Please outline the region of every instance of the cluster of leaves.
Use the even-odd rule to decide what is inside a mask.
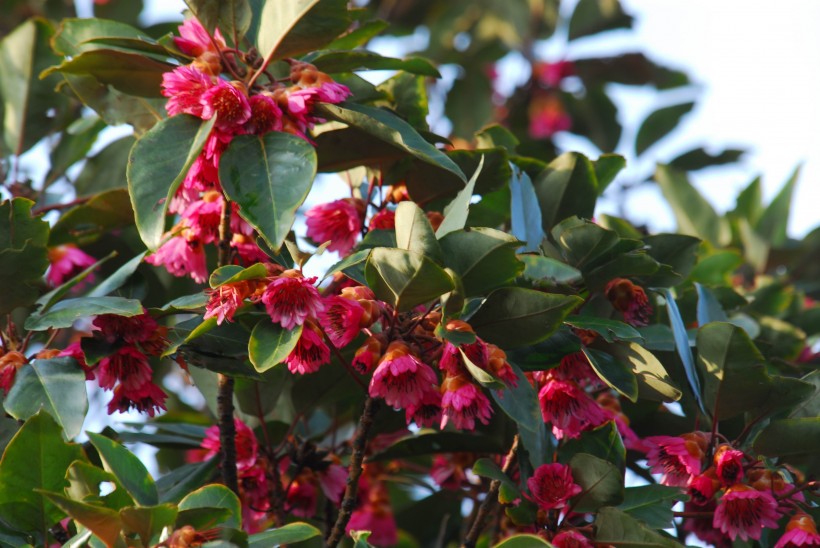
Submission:
[[[739,152],[695,149],[658,168],[653,179],[673,205],[680,233],[649,235],[625,219],[602,215],[593,223],[596,202],[624,168],[624,157],[608,153],[619,145],[621,130],[606,84],[653,85],[660,90],[686,85],[686,76],[632,53],[609,58],[572,59],[582,90],[570,91],[572,81],[543,84],[534,44],[566,32],[567,43],[630,26],[631,19],[615,0],[580,0],[566,22],[560,20],[557,1],[507,2],[474,9],[473,2],[375,2],[366,9],[348,10],[344,0],[189,1],[190,12],[212,36],[218,27],[250,71],[266,72],[271,87],[286,79],[293,62],[307,62],[350,89],[345,103],[316,103],[316,118],[322,118],[305,139],[275,130],[264,135],[237,135],[222,154],[218,176],[225,199],[253,229],[255,243],[267,258],[255,264],[226,264],[217,245],[205,251],[209,274],[207,289],[187,278],[175,278],[143,260],[174,234],[166,212],[212,132],[216,120],[166,115],[162,76],[192,61],[169,34],[176,26],[138,27],[139,2],[97,6],[99,19],[66,18],[62,3],[46,3],[45,17],[25,18],[0,43],[4,196],[0,233],[4,458],[0,461],[0,545],[270,546],[330,539],[349,503],[389,513],[403,547],[478,540],[502,546],[558,544],[557,528],[582,532],[586,543],[672,547],[684,542],[692,517],[672,511],[692,494],[688,485],[660,484],[644,461],[646,450],[627,439],[709,432],[704,470],[723,439],[753,467],[775,470],[805,496],[794,504],[817,520],[818,358],[811,350],[820,333],[817,230],[798,243],[785,233],[796,174],[769,205],[763,205],[759,179],[739,195],[735,210],[721,217],[688,181],[685,171],[735,160]],[[268,284],[274,272],[298,271],[327,245],[296,238],[290,230],[317,173],[340,173],[369,217],[395,214],[393,227],[367,227],[364,215],[353,236],[362,239],[326,271],[322,291],[330,294],[347,284],[367,286],[385,316],[367,335],[419,337],[434,342],[420,355],[432,365],[441,346],[460,347],[471,384],[491,395],[492,419],[475,421],[475,428],[406,428],[409,420],[401,409],[374,409],[371,372],[349,368],[364,335],[335,352],[318,372],[296,376],[284,365],[305,329],[274,324],[252,298],[237,306],[233,322],[210,317],[206,307],[219,290],[249,283]],[[167,329],[163,358],[152,358],[153,377],[169,388],[191,379],[196,388],[170,390],[166,414],[145,424],[87,434],[89,442],[78,445],[89,408],[86,374],[118,351],[119,342],[84,336],[80,354],[66,349],[90,328],[88,318],[150,315]],[[234,379],[235,416],[254,430],[270,507],[249,504],[251,485],[241,485],[238,494],[215,482],[221,469],[217,458],[185,464],[186,451],[209,446],[206,426],[219,419],[226,378]],[[542,387],[570,356],[583,356],[605,396],[618,404],[613,418],[563,435],[556,421],[547,421]],[[423,55],[463,69],[445,102],[452,140],[429,132],[427,83],[439,72],[428,60],[388,58],[362,48],[389,25],[371,18],[374,10],[393,24],[392,33],[427,24],[431,38]],[[547,93],[572,121],[570,131],[586,137],[604,153],[594,160],[575,152],[558,153],[550,137],[530,132],[531,105]],[[370,499],[356,499],[355,481],[340,505],[329,494],[326,515],[297,513],[296,493],[307,477],[314,480],[332,464],[347,464]],[[533,480],[545,464],[566,464],[579,491],[566,496],[566,511],[539,504]],[[539,73],[506,97],[498,98],[485,66],[518,51]],[[638,157],[675,127],[691,103],[665,107],[650,115],[636,132]],[[501,349],[518,383],[506,383],[463,350],[480,339]],[[645,318],[636,319],[609,292],[614,279],[645,295]],[[48,286],[66,249],[78,249],[101,258]],[[158,463],[165,473],[155,483],[142,462],[120,443],[143,442],[159,448]],[[88,156],[108,127],[129,124],[134,131]],[[792,509],[766,528],[760,544],[772,544],[782,536]],[[357,73],[378,68],[399,72],[376,86]],[[49,169],[44,175],[28,171],[31,157],[49,155]],[[447,463],[456,484],[432,479],[430,468]],[[627,469],[649,485],[625,485]],[[351,532],[356,546],[368,546],[367,534]],[[277,526],[247,534],[250,522]],[[496,524],[483,531],[484,509]],[[467,322],[474,333],[449,328]],[[191,390],[206,403],[192,406]]]

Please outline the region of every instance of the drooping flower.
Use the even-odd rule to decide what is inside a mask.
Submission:
[[[158,266],[165,266],[169,273],[178,277],[190,276],[196,283],[204,283],[207,279],[208,275],[205,252],[202,243],[197,240],[189,240],[182,236],[174,236],[167,241],[153,254],[145,258],[145,262]]]
[[[305,374],[317,372],[320,367],[330,361],[330,350],[323,340],[321,333],[318,327],[308,320],[305,323],[300,337],[293,351],[289,354],[285,360],[289,370],[293,373]]]
[[[360,332],[360,324],[365,310],[357,301],[339,296],[325,297],[323,310],[319,313],[318,318],[326,334],[336,348],[343,348],[352,342]]]
[[[146,356],[136,348],[132,346],[122,346],[114,353],[100,360],[97,372],[98,383],[101,387],[111,391],[118,382],[123,385],[125,390],[132,393],[140,389],[142,385],[150,381],[153,373]]]
[[[786,526],[786,533],[779,539],[773,548],[787,548],[805,546],[820,546],[820,539],[815,522],[812,517],[805,513],[799,512],[792,517]]]
[[[323,302],[315,286],[316,277],[305,278],[297,270],[287,270],[272,280],[263,293],[262,300],[272,321],[280,324],[285,329],[292,329],[297,325],[303,324],[308,317],[317,317],[324,307]]]
[[[219,286],[209,291],[209,298],[204,316],[206,320],[215,316],[218,326],[225,321],[231,322],[237,309],[243,304],[245,298],[249,296],[248,290],[249,286],[246,282],[240,282],[236,283],[230,283]]]
[[[317,205],[308,210],[306,214],[307,236],[317,243],[332,241],[327,249],[331,251],[337,251],[342,254],[347,253],[355,244],[356,239],[360,232],[364,208],[364,204],[362,200],[354,198],[348,198]]]
[[[316,486],[311,480],[309,470],[295,478],[290,484],[286,497],[286,511],[291,514],[297,517],[306,518],[312,517],[316,511],[316,506],[318,499]]]
[[[96,263],[96,259],[78,248],[72,244],[66,244],[53,247],[48,249],[48,259],[50,263],[50,268],[46,276],[47,282],[53,287],[59,286],[72,277]],[[89,274],[82,283],[87,283],[93,281],[93,274]]]
[[[71,343],[59,352],[58,356],[63,357],[70,357],[76,360],[85,373],[86,381],[90,381],[95,379],[95,374],[92,368],[87,363],[80,341],[76,341]]]
[[[716,449],[714,457],[714,462],[716,469],[716,475],[723,486],[727,487],[739,482],[743,477],[743,453],[726,444],[722,444]]]
[[[621,312],[626,322],[634,326],[644,326],[648,325],[652,312],[652,307],[643,288],[634,284],[630,280],[623,278],[615,278],[607,284],[604,291],[611,304],[617,311]]]
[[[492,407],[488,398],[467,376],[462,374],[454,375],[447,373],[441,386],[442,400],[441,404],[442,408],[441,426],[442,430],[451,419],[457,430],[474,430],[476,419],[486,425],[492,415]]]
[[[720,483],[715,475],[714,467],[710,467],[705,472],[690,479],[688,487],[691,502],[701,506],[706,505],[712,501],[715,494],[720,487]]]
[[[788,512],[795,502],[800,503],[805,502],[805,497],[803,492],[798,490],[796,492],[793,484],[787,480],[782,471],[756,467],[749,470],[747,482],[755,489],[769,493],[776,497],[779,501],[779,512],[784,513]]]
[[[572,126],[572,119],[566,111],[560,98],[552,94],[539,95],[531,100],[529,107],[529,121],[528,134],[534,139],[542,139],[549,138],[559,132],[569,130]]]
[[[109,343],[114,343],[121,340],[131,344],[140,343],[150,339],[157,330],[159,326],[154,318],[144,311],[143,313],[138,315],[129,317],[112,314],[105,314],[96,316],[91,324],[98,330],[99,336]]]
[[[713,525],[713,514],[716,507],[716,503],[714,499],[710,499],[700,507],[691,502],[684,504],[684,512],[695,512],[698,517],[689,517],[683,520],[683,529],[688,533],[693,534],[706,545],[716,548],[731,548],[733,544],[730,538]]]
[[[414,355],[406,344],[400,341],[395,341],[390,343],[387,350],[375,370],[369,386],[369,393],[371,397],[380,397],[396,409],[403,409],[420,402],[425,392],[433,391],[438,380],[431,367],[423,363]]]
[[[17,351],[10,351],[0,356],[0,387],[6,395],[7,395],[13,385],[17,371],[27,363],[25,355]]]
[[[568,500],[582,491],[581,487],[575,483],[570,467],[559,463],[541,465],[535,470],[534,475],[527,480],[527,486],[531,494],[529,498],[543,510],[562,509]]]
[[[136,411],[147,413],[151,418],[160,410],[166,410],[165,403],[167,396],[161,388],[150,381],[145,383],[136,390],[128,390],[121,384],[117,385],[113,392],[113,397],[108,406],[108,413],[112,414],[116,411],[124,413],[134,408]]]
[[[441,395],[438,391],[425,391],[420,400],[413,404],[409,405],[405,408],[406,421],[408,425],[412,420],[418,427],[432,427],[441,423],[442,418]]]
[[[497,346],[487,342],[488,357],[486,369],[491,374],[502,381],[509,386],[516,387],[518,382],[518,378],[511,366],[507,361],[507,357],[505,352]]]
[[[203,107],[201,100],[204,93],[213,86],[211,78],[202,72],[191,66],[180,66],[169,72],[162,73],[162,95],[168,98],[165,108],[170,116],[182,114],[190,114],[197,117],[202,117]]]
[[[227,82],[221,79],[217,79],[217,83],[204,92],[200,98],[202,109],[201,117],[207,121],[215,115],[217,116],[215,127],[222,130],[237,130],[251,118],[251,107],[244,86],[241,82]]]
[[[574,529],[567,529],[560,532],[553,537],[550,542],[556,548],[593,548],[594,544],[585,536],[576,530]]]
[[[270,505],[270,492],[269,483],[266,476],[264,462],[259,462],[239,474],[239,481],[240,497],[242,504],[242,527],[246,532],[251,534],[265,530],[272,520],[269,513]]]
[[[538,395],[544,422],[552,424],[553,433],[558,439],[571,438],[577,438],[581,432],[599,425],[607,421],[607,417],[598,404],[574,381],[549,378],[540,390]]]
[[[708,443],[708,435],[701,432],[693,432],[677,436],[654,436],[645,438],[645,442],[649,445],[647,460],[652,472],[661,475],[661,483],[670,486],[685,487],[693,476],[700,474],[701,469]]]
[[[251,109],[251,115],[243,128],[245,132],[257,135],[262,135],[271,131],[280,131],[282,128],[282,112],[274,100],[270,96],[263,92],[263,93],[253,95],[249,98],[249,102]]]
[[[235,417],[234,424],[236,433],[235,442],[237,471],[242,472],[249,469],[255,465],[257,461],[258,447],[258,441],[252,429],[246,423]],[[215,457],[221,449],[220,433],[218,425],[214,425],[205,430],[205,436],[201,444],[202,449],[205,450],[201,455],[197,455],[196,461],[203,461]]]
[[[738,537],[745,541],[751,538],[756,540],[760,538],[762,531],[764,527],[777,528],[777,504],[774,498],[769,493],[756,490],[744,484],[738,484],[726,490],[721,498],[714,513],[713,525],[734,540]]]
[[[362,346],[356,352],[351,364],[354,369],[362,375],[370,373],[377,364],[382,355],[387,342],[380,335],[374,335],[367,338]]]
[[[193,237],[205,244],[216,242],[219,237],[219,226],[221,221],[224,204],[221,192],[211,190],[204,193],[200,199],[191,203],[182,211],[181,215],[184,219],[184,223]]]

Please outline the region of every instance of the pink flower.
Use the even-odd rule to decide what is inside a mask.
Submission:
[[[361,374],[367,374],[371,372],[378,362],[382,355],[386,342],[379,336],[374,335],[367,338],[362,346],[356,352],[351,364],[353,368]]]
[[[734,540],[739,536],[744,542],[750,538],[758,540],[764,527],[777,528],[777,504],[774,498],[769,493],[756,490],[744,484],[738,484],[728,489],[721,498],[715,511],[712,525]]]
[[[786,526],[786,533],[779,539],[774,548],[787,548],[803,546],[816,546],[820,545],[820,538],[813,518],[807,514],[800,512],[792,517]]]
[[[354,511],[346,527],[346,533],[348,534],[352,531],[372,531],[368,541],[375,546],[385,547],[394,545],[398,543],[397,525],[392,510],[388,507],[380,507],[368,504]]]
[[[330,350],[324,342],[321,334],[315,326],[310,322],[306,322],[303,328],[301,336],[294,349],[285,360],[289,370],[293,373],[306,374],[316,372],[323,365],[330,362]]]
[[[280,324],[285,329],[292,329],[297,325],[303,324],[308,317],[317,317],[324,308],[324,304],[314,284],[317,278],[305,278],[298,272],[294,270],[287,270],[272,280],[263,293],[262,300],[272,321]]]
[[[365,310],[357,301],[338,296],[332,296],[324,299],[324,307],[318,316],[319,321],[328,337],[336,348],[343,348],[352,342],[360,332],[360,324]]]
[[[85,373],[86,381],[90,381],[95,379],[95,375],[91,367],[87,364],[84,352],[83,352],[80,341],[75,341],[68,345],[66,348],[59,352],[58,356],[63,357],[70,357],[76,360]]]
[[[630,280],[623,278],[615,278],[609,282],[605,288],[604,292],[614,308],[622,314],[626,322],[634,326],[644,326],[648,325],[652,313],[652,309],[647,296],[643,288],[634,284]]]
[[[169,72],[164,73],[162,77],[162,95],[169,98],[166,104],[166,110],[171,117],[180,114],[190,114],[197,117],[202,117],[203,107],[201,100],[204,93],[214,85],[209,76],[193,67],[189,66],[180,66]]]
[[[348,476],[348,472],[345,467],[334,463],[324,470],[317,473],[320,486],[323,492],[328,499],[336,504],[340,503],[345,489]]]
[[[170,274],[179,277],[190,276],[196,283],[203,283],[207,280],[208,274],[204,249],[201,243],[197,240],[190,241],[182,236],[174,236],[167,241],[153,254],[146,257],[145,261],[156,266],[164,265]]]
[[[702,463],[708,443],[708,436],[701,432],[693,432],[676,437],[664,436],[646,437],[645,442],[650,445],[647,454],[647,460],[652,472],[658,474],[662,474],[661,483],[671,486],[685,487],[693,476],[700,474]]]
[[[585,536],[574,529],[569,529],[560,532],[552,538],[551,543],[555,548],[593,548],[594,544]]]
[[[219,237],[219,226],[221,221],[224,203],[221,193],[214,191],[209,191],[204,193],[202,198],[191,203],[182,211],[181,215],[184,219],[184,224],[190,231],[193,236],[204,244],[212,243],[217,241]]]
[[[258,441],[253,431],[249,426],[239,419],[235,418],[234,423],[236,434],[235,441],[237,468],[240,473],[248,470],[256,464],[258,451]],[[201,446],[205,451],[197,456],[196,461],[203,461],[215,457],[219,452],[221,448],[220,434],[218,425],[213,425],[206,430]]]
[[[286,511],[291,514],[297,517],[306,518],[312,517],[315,513],[317,500],[317,491],[316,487],[304,474],[295,479],[291,484],[286,495]]]
[[[269,96],[262,93],[254,95],[249,98],[249,102],[251,110],[251,115],[244,127],[244,131],[251,134],[260,135],[273,131],[281,131],[282,127],[282,112],[274,100]]]
[[[104,314],[96,317],[91,324],[98,329],[99,336],[110,343],[114,343],[122,340],[131,344],[144,342],[152,338],[153,334],[158,330],[158,323],[146,311],[141,314],[129,317],[112,314]]]
[[[716,468],[716,475],[723,486],[730,486],[741,481],[744,475],[743,468],[743,453],[732,448],[728,445],[722,444],[715,450],[714,461]]]
[[[59,286],[72,277],[78,274],[83,270],[95,264],[97,260],[72,244],[67,244],[54,247],[48,249],[48,259],[51,264],[50,268],[46,276],[48,283],[53,287]],[[93,274],[89,274],[82,283],[87,283],[93,281]]]
[[[453,453],[451,454],[438,454],[434,456],[430,472],[430,476],[436,484],[445,489],[454,490],[458,489],[468,481],[466,470],[471,468],[476,459],[475,455],[471,453]]]
[[[201,118],[207,120],[216,115],[217,119],[215,127],[222,130],[235,130],[250,119],[251,113],[251,107],[246,93],[238,89],[244,86],[239,82],[233,82],[229,83],[221,79],[217,79],[217,83],[202,94],[200,101],[202,108]]]
[[[559,509],[564,507],[568,499],[580,493],[582,489],[579,485],[575,484],[570,467],[559,463],[540,465],[532,477],[527,480],[527,486],[531,494],[529,498],[544,510]]]
[[[372,216],[368,225],[369,230],[391,230],[395,228],[395,213],[393,210],[383,209]]]
[[[702,474],[694,477],[689,481],[688,489],[692,503],[703,506],[711,502],[720,485],[714,474],[714,469],[712,467]]]
[[[415,403],[405,407],[406,421],[408,425],[412,420],[418,427],[432,427],[441,423],[442,419],[442,412],[441,403],[442,397],[440,393],[436,391],[427,391],[422,394],[421,399]]]
[[[474,343],[464,344],[457,346],[446,340],[444,342],[442,346],[442,354],[438,364],[441,370],[454,375],[466,372],[463,356],[460,351],[461,348],[473,364],[485,370],[489,357],[489,352],[486,343],[477,338]],[[455,322],[450,322],[447,329],[450,330],[449,325]]]
[[[112,390],[118,381],[128,391],[133,392],[140,389],[145,383],[150,382],[153,373],[146,356],[136,348],[131,346],[123,346],[113,354],[104,358],[100,361],[97,375],[99,384],[102,388]]]
[[[209,300],[207,304],[204,319],[215,317],[218,325],[225,321],[232,321],[235,313],[239,307],[243,304],[245,299],[249,298],[253,301],[255,296],[259,293],[264,284],[261,280],[246,280],[234,283],[224,284],[214,289],[209,291]]]
[[[548,87],[554,88],[559,86],[562,80],[567,77],[574,75],[575,71],[574,64],[570,61],[561,60],[553,63],[546,62],[536,63],[533,67],[533,71],[539,82]]]
[[[369,393],[371,397],[382,397],[388,405],[392,406],[396,409],[402,409],[420,402],[424,393],[433,390],[438,380],[433,370],[413,355],[405,343],[398,341],[393,341],[388,347],[387,351],[382,358],[374,373],[369,386]]]
[[[683,529],[688,533],[692,533],[707,546],[711,546],[717,548],[732,548],[733,544],[729,537],[713,526],[713,516],[707,515],[714,512],[716,505],[714,500],[710,499],[701,507],[688,503],[684,504],[684,511],[688,512],[692,511],[704,514],[705,517],[686,518],[683,522]]]
[[[352,249],[360,232],[364,205],[362,201],[354,198],[337,200],[315,206],[306,212],[307,236],[317,243],[322,243],[330,239],[331,243],[327,249],[331,251],[337,251],[344,254]]]
[[[442,398],[442,417],[440,426],[442,430],[451,419],[456,428],[462,430],[475,430],[475,419],[486,425],[492,415],[492,407],[486,395],[464,375],[453,375],[447,374],[441,386]]]
[[[556,133],[569,130],[572,126],[572,119],[566,112],[559,97],[550,94],[546,95],[533,97],[529,107],[529,117],[530,121],[528,131],[530,136],[534,139],[543,139],[552,137]]]
[[[244,530],[250,534],[262,531],[268,527],[271,520],[269,512],[270,506],[269,486],[265,471],[264,462],[258,462],[251,467],[240,472],[239,479],[240,496],[242,504],[242,525]]]
[[[553,425],[553,433],[558,439],[569,438],[577,438],[581,432],[599,425],[607,421],[607,417],[598,404],[576,383],[572,381],[549,378],[539,392],[538,396],[544,421]]]
[[[108,413],[112,414],[116,411],[124,413],[131,409],[146,413],[152,418],[157,411],[166,409],[164,404],[167,396],[159,386],[150,381],[145,383],[136,390],[129,390],[122,384],[117,385],[114,391],[113,399],[108,403]]]
[[[207,31],[196,18],[190,18],[178,27],[180,37],[174,37],[174,42],[178,49],[186,54],[197,58],[206,52],[218,53],[220,49],[226,49],[227,45],[224,38],[218,29],[215,29],[213,41]]]

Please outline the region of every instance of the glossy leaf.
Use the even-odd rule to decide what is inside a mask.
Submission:
[[[88,435],[91,442],[99,454],[106,471],[111,472],[140,506],[155,506],[159,501],[155,483],[139,458],[123,446],[112,440],[102,435],[89,432]]]
[[[697,261],[697,252],[700,244],[700,240],[691,236],[676,234],[658,234],[645,237],[643,241],[647,247],[647,253],[661,265],[657,272],[646,278],[646,285],[653,287],[664,287],[677,285],[687,278]]]
[[[637,520],[619,509],[611,507],[604,507],[599,510],[594,523],[595,529],[595,543],[609,544],[626,548],[681,548],[679,544],[672,539],[646,527]]]
[[[820,450],[820,417],[805,417],[801,418],[782,419],[773,421],[764,428],[754,441],[754,450],[760,454],[772,457],[785,457],[799,455],[816,455]]]
[[[303,326],[299,325],[292,329],[284,329],[278,324],[274,324],[267,319],[263,319],[256,324],[251,333],[248,348],[249,359],[258,372],[262,373],[282,363],[295,347],[302,333]]]
[[[476,182],[482,170],[484,163],[484,157],[482,156],[479,161],[478,166],[464,188],[458,192],[456,196],[444,209],[444,218],[436,231],[436,237],[440,239],[451,232],[462,229],[466,226],[469,208],[473,195]]]
[[[510,181],[511,199],[511,234],[526,244],[518,252],[538,252],[545,235],[542,225],[542,216],[541,211],[532,181],[527,174],[516,167],[513,167],[513,176]]]
[[[178,115],[163,120],[157,124],[135,143],[130,153],[127,171],[128,186],[138,230],[143,241],[149,249],[154,250],[160,246],[165,226],[165,215],[170,201],[200,152],[215,122],[215,118],[203,121],[188,115]]]
[[[754,230],[773,246],[778,247],[786,244],[788,223],[790,216],[792,198],[801,168],[798,166],[778,193],[762,213],[759,219],[754,225]]]
[[[370,457],[370,461],[381,461],[450,452],[469,451],[501,454],[508,449],[501,446],[500,441],[490,437],[460,432],[422,430],[416,435],[409,435],[396,441],[392,445]]]
[[[425,255],[439,264],[443,264],[443,257],[441,248],[430,223],[423,210],[411,201],[400,202],[396,209],[395,216],[396,247]]]
[[[161,504],[163,505],[124,508],[120,510],[119,514],[126,533],[136,533],[140,538],[144,545],[150,545],[152,538],[163,530],[163,528],[173,526],[177,518],[178,510],[176,506],[172,504]]]
[[[625,488],[623,502],[618,506],[619,510],[642,522],[649,527],[657,529],[665,529],[671,526],[673,519],[673,506],[679,501],[685,501],[690,498],[679,488],[656,484]]]
[[[558,260],[538,255],[522,255],[518,259],[523,262],[525,266],[523,276],[534,281],[542,281],[551,283],[572,284],[581,281],[582,275],[580,271]]]
[[[292,2],[282,2],[278,0],[264,0],[258,20],[257,46],[263,56],[272,56],[276,60],[320,49],[329,43],[346,29],[350,23],[345,0],[299,0]]]
[[[444,264],[460,276],[467,296],[480,295],[510,282],[520,274],[524,267],[514,251],[520,243],[516,238],[500,231],[488,228],[476,228],[451,232],[439,241],[444,257]]]
[[[610,506],[619,504],[623,501],[624,491],[623,477],[619,468],[610,462],[585,453],[579,453],[572,457],[569,463],[571,469],[574,482],[582,487],[582,492],[571,500],[571,505],[576,512],[588,512],[595,511],[604,506]]]
[[[371,252],[365,267],[365,273],[368,285],[375,293],[377,297],[394,305],[401,311],[407,311],[415,306],[437,298],[453,289],[453,283],[449,275],[429,258],[418,253],[399,249],[383,248],[375,248]]]
[[[142,263],[147,251],[139,254],[125,263],[115,271],[107,278],[100,282],[93,290],[88,293],[87,297],[103,297],[115,291],[124,285]]]
[[[675,298],[671,290],[667,289],[664,294],[665,296],[670,325],[673,333],[675,343],[675,347],[684,369],[685,374],[691,391],[702,412],[707,413],[706,408],[704,404],[700,382],[689,340],[686,328],[676,303]]]
[[[606,318],[601,318],[596,316],[578,315],[569,316],[565,323],[575,328],[594,331],[600,335],[608,342],[613,342],[614,340],[635,341],[639,342],[642,341],[641,334],[633,327],[623,322]]]
[[[726,149],[714,154],[704,148],[698,147],[678,156],[669,162],[670,166],[678,170],[685,171],[694,171],[706,168],[738,162],[746,151],[741,149]]]
[[[240,215],[257,230],[271,249],[278,250],[291,229],[297,209],[305,200],[316,175],[316,156],[314,148],[303,139],[286,133],[271,132],[261,137],[249,135],[235,137],[221,157],[220,164],[220,181],[228,198],[240,206]]]
[[[57,493],[50,492],[42,494],[73,519],[87,528],[98,538],[104,542],[106,546],[115,546],[121,539],[123,525],[117,511],[98,505],[74,500]]]
[[[718,215],[709,203],[691,184],[683,173],[666,166],[661,165],[656,170],[655,179],[658,183],[666,199],[672,207],[680,232],[704,239],[715,245],[728,244],[730,237],[730,232],[726,219]]]
[[[428,60],[418,57],[411,57],[404,59],[386,57],[374,52],[365,50],[356,50],[354,51],[322,51],[308,57],[308,61],[313,64],[320,70],[327,73],[334,73],[360,71],[365,69],[376,70],[399,70],[408,73],[437,78],[441,77],[438,71]]]
[[[73,500],[100,500],[105,507],[116,510],[129,506],[133,506],[134,501],[121,485],[115,476],[99,467],[84,461],[74,461],[65,473],[71,485],[64,491]],[[101,497],[101,485],[106,485],[113,487],[113,491]]]
[[[41,411],[26,421],[7,446],[0,464],[0,519],[18,531],[38,533],[44,541],[47,527],[65,517],[63,511],[44,498],[37,490],[61,492],[68,484],[64,473],[74,461],[86,459],[80,445],[65,442],[60,427],[48,413]]]
[[[690,112],[694,106],[694,102],[688,102],[659,109],[649,114],[639,127],[635,143],[635,150],[637,155],[641,155],[650,147],[674,130],[679,124],[682,117]]]
[[[582,350],[594,370],[598,375],[606,384],[631,401],[636,403],[638,396],[638,384],[635,376],[630,367],[607,353],[591,348],[583,348]]]
[[[82,297],[63,300],[53,306],[46,312],[42,314],[37,313],[28,317],[25,324],[26,329],[34,331],[41,331],[53,328],[65,328],[70,327],[79,319],[104,314],[111,314],[128,317],[138,315],[143,312],[142,304],[137,300],[118,297]]]
[[[86,202],[65,212],[53,226],[50,234],[49,241],[50,246],[72,243],[82,245],[93,242],[106,232],[124,228],[134,223],[134,217],[128,193],[125,189],[113,189],[99,193]]]
[[[85,383],[85,374],[74,359],[63,357],[49,359],[37,359],[22,368],[16,373],[12,387],[3,401],[3,406],[7,413],[18,420],[26,420],[38,413],[42,409],[49,413],[61,427],[69,440],[80,434],[88,407],[88,402]]]
[[[252,535],[248,538],[248,544],[249,548],[264,548],[275,545],[281,545],[305,541],[321,535],[321,531],[312,525],[302,522],[294,522],[275,529]]]
[[[109,85],[119,91],[129,95],[151,98],[161,97],[162,74],[171,70],[174,66],[153,59],[141,54],[134,54],[111,49],[94,49],[80,54],[41,74],[47,76],[55,71],[67,74],[92,76],[102,84]]]
[[[569,313],[582,303],[580,297],[544,293],[528,289],[511,287],[498,289],[491,293],[470,320],[471,325],[480,337],[503,348],[529,345],[546,339],[559,327]]]
[[[582,154],[567,152],[553,160],[548,166],[533,182],[541,212],[543,230],[548,233],[556,224],[569,217],[574,216],[588,219],[592,218],[598,193],[597,177],[592,162]]]
[[[268,276],[268,272],[263,263],[257,263],[249,267],[245,268],[238,265],[228,265],[220,267],[213,271],[209,277],[209,286],[214,289],[226,284],[230,284],[248,280],[264,278]]]
[[[597,183],[597,188],[599,195],[603,193],[606,188],[614,181],[617,176],[626,166],[626,161],[624,157],[616,154],[607,153],[609,154],[602,154],[597,160],[593,161]]]
[[[699,327],[712,322],[724,322],[728,320],[727,316],[716,296],[710,289],[696,282],[694,284],[698,298],[696,313]]]
[[[241,528],[241,508],[239,500],[235,494],[225,486],[213,484],[208,485],[190,493],[181,500],[178,506],[180,511],[189,510],[195,508],[223,508],[228,510],[231,514],[230,518],[223,523],[224,527]]]
[[[211,33],[217,28],[221,31],[222,35],[236,45],[244,36],[251,24],[252,12],[248,0],[186,0],[186,3],[198,20]]]
[[[665,369],[657,357],[643,347],[633,342],[617,342],[612,344],[599,342],[595,346],[630,368],[638,384],[638,394],[640,398],[668,402],[677,401],[682,395],[677,386],[673,383]]]
[[[100,18],[65,18],[60,24],[52,42],[55,51],[66,56],[75,56],[83,52],[101,47],[93,41],[97,38],[107,37],[111,38],[116,37],[138,39],[145,36],[144,32],[130,25],[117,21]]]
[[[609,421],[596,428],[582,432],[578,438],[563,439],[558,450],[558,462],[566,464],[577,454],[583,453],[591,455],[611,463],[618,467],[622,472],[625,468],[626,458],[626,450],[617,426],[614,421]]]

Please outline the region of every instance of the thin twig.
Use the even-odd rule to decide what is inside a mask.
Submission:
[[[337,519],[326,541],[326,548],[335,548],[344,536],[346,528],[356,504],[359,479],[363,470],[363,462],[368,438],[373,424],[374,418],[379,406],[376,399],[368,397],[365,401],[364,409],[360,418],[357,431],[353,443],[353,452],[350,460],[345,491]]]
[[[497,499],[501,484],[501,480],[493,480],[473,522],[469,531],[461,545],[461,548],[475,548],[477,541],[485,526],[487,520],[497,503]],[[506,475],[511,468],[516,456],[519,442],[519,437],[517,434],[514,438],[505,462],[501,471]]]

